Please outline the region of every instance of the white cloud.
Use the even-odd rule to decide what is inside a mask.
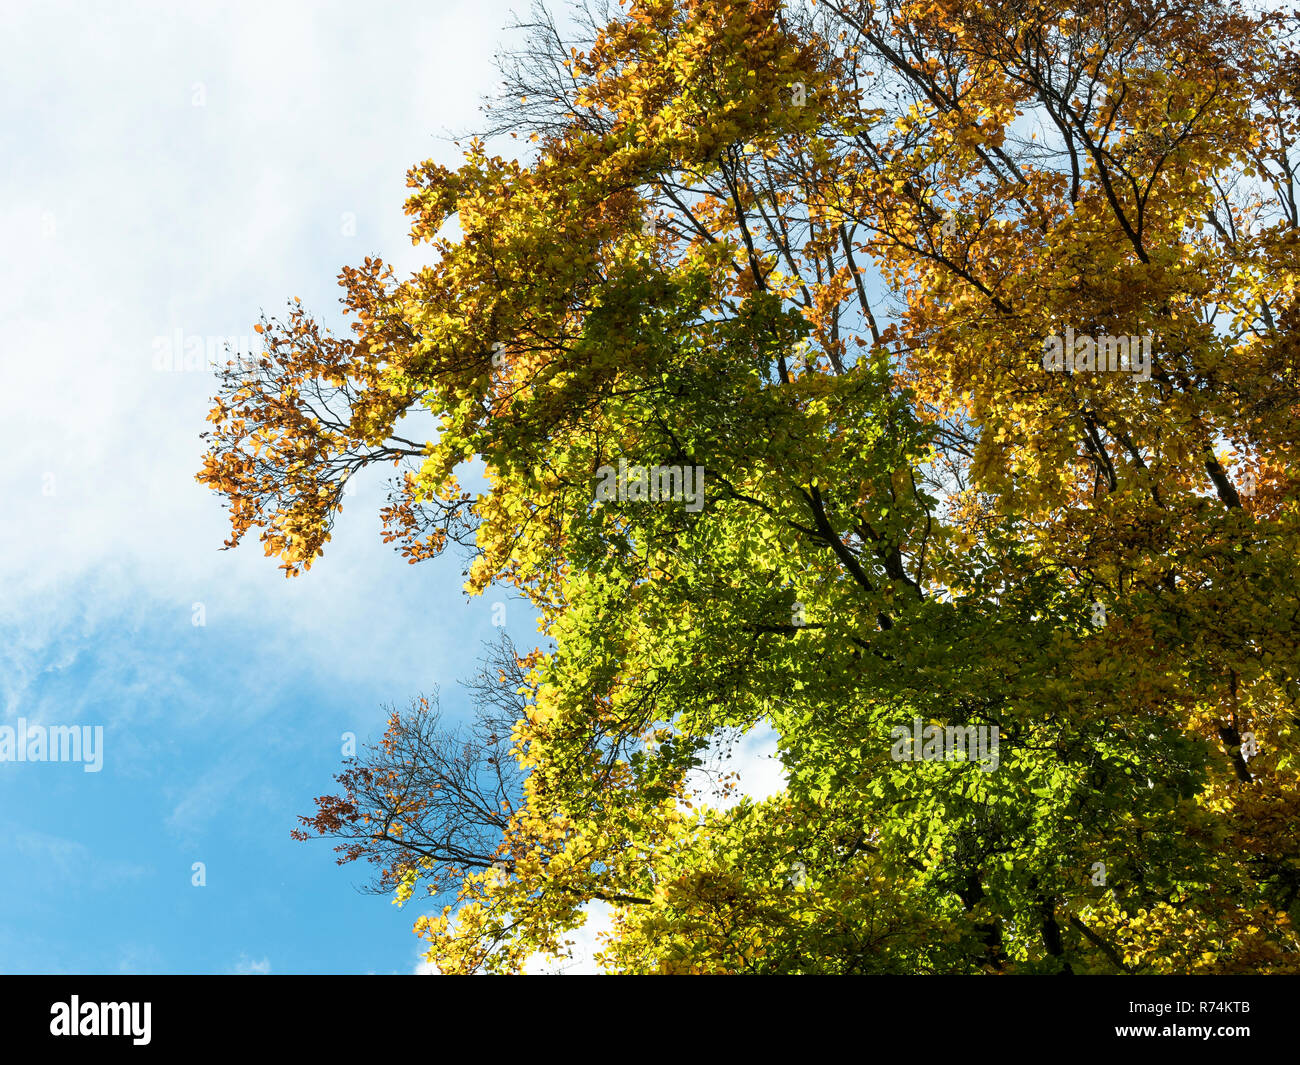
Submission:
[[[7,354],[0,398],[0,442],[3,446],[0,577],[10,614],[75,610],[78,585],[93,575],[114,606],[153,597],[188,613],[190,602],[203,600],[210,609],[304,628],[299,643],[345,626],[379,580],[393,580],[390,552],[376,537],[384,473],[363,480],[322,563],[294,590],[253,542],[233,555],[217,551],[228,530],[217,500],[194,481],[213,377],[202,373],[159,373],[152,370],[153,338],[181,329],[187,335],[250,335],[260,308],[277,312],[292,295],[329,318],[337,306],[336,271],[376,252],[403,266],[417,262],[403,209],[406,168],[432,155],[454,162],[456,150],[432,139],[436,130],[474,126],[477,99],[494,81],[487,63],[513,5],[494,1],[434,8],[414,2],[365,15],[345,4],[235,2],[218,10],[143,4],[93,15],[78,5],[7,6],[0,16],[0,151],[15,164],[0,175],[0,219],[8,252],[0,266],[0,312]],[[355,238],[341,236],[338,217],[346,210],[359,219]],[[352,641],[339,641],[322,656],[335,665]],[[379,651],[364,640],[342,667]],[[447,559],[445,586],[459,586],[459,565]],[[193,86],[204,85],[204,107],[192,107]]]
[[[692,772],[688,777],[688,784],[698,802],[720,809],[728,809],[746,796],[759,802],[778,793],[786,787],[786,773],[778,754],[778,735],[767,722],[762,722],[741,736],[728,749],[715,746],[706,766]],[[723,795],[718,788],[718,780],[725,774],[735,774],[734,789],[730,794]]]
[[[719,752],[713,772],[736,773],[736,789],[725,798],[716,793],[710,776],[698,770],[688,778],[700,802],[724,809],[734,805],[744,796],[760,801],[778,793],[786,787],[786,773],[778,756],[777,735],[770,725],[762,723],[739,738],[727,756]],[[524,970],[530,974],[590,975],[603,973],[594,956],[600,946],[597,936],[612,929],[611,908],[604,902],[593,902],[584,907],[587,923],[564,938],[571,942],[571,957],[566,960],[549,960],[539,954],[532,956]]]
[[[587,923],[561,938],[569,948],[571,958],[548,959],[540,954],[533,955],[525,966],[525,972],[530,975],[601,975],[603,971],[595,960],[594,955],[599,948],[598,934],[609,932],[612,926],[612,911],[608,904],[596,900],[583,908]]]
[[[241,952],[240,959],[234,964],[233,973],[239,975],[267,975],[271,973],[271,964],[268,957],[255,960],[245,953]]]

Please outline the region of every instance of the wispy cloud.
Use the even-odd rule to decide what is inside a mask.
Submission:
[[[233,973],[239,975],[267,975],[271,973],[271,961],[266,957],[254,960],[245,953],[241,953],[240,957],[233,967]]]

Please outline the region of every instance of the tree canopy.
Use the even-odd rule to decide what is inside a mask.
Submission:
[[[227,498],[234,545],[253,530],[291,576],[321,556],[350,476],[369,464],[398,464],[383,533],[414,563],[460,543],[471,555],[466,592],[510,584],[537,607],[545,645],[497,648],[476,690],[484,706],[473,734],[441,731],[429,702],[416,702],[305,825],[380,865],[384,890],[442,906],[415,924],[441,972],[518,971],[533,954],[559,952],[594,900],[613,907],[599,960],[621,973],[1300,972],[1300,783],[1296,758],[1300,669],[1300,354],[1297,17],[1213,0],[630,0],[535,16],[504,65],[506,91],[455,169],[425,161],[409,172],[412,241],[430,246],[434,263],[402,279],[376,257],[340,274],[352,336],[335,336],[299,305],[262,323],[263,356],[224,374],[200,480]],[[712,743],[763,724],[775,729],[787,784],[773,798],[695,803],[687,783]],[[998,738],[996,764],[897,749],[917,722]],[[645,491],[645,479],[700,471],[703,505]],[[436,418],[436,440],[406,440],[397,424],[411,410]],[[604,471],[622,468],[619,492],[597,493]],[[467,493],[459,482],[473,464],[487,487]]]

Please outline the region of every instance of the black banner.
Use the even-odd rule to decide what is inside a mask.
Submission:
[[[631,991],[617,980],[586,978],[577,993],[568,980],[504,991],[475,980],[410,977],[269,977],[45,976],[0,978],[3,1049],[32,1055],[69,1050],[95,1055],[115,1043],[114,1055],[284,1048],[333,1052],[404,1050],[444,1053],[450,1048],[508,1034],[517,1054],[520,1038],[543,1040],[548,1057],[564,1038],[577,1037],[593,1051],[592,1037],[607,1031],[616,1039],[645,1025],[691,1058],[697,1025],[707,1016],[710,1043],[732,1031],[738,1048],[758,1037],[768,1052],[788,1039],[792,1047],[835,1046],[849,1028],[860,1029],[877,1047],[933,1040],[935,1053],[978,1044],[987,1052],[1068,1047],[1083,1051],[1132,1044],[1184,1056],[1197,1045],[1215,1055],[1279,1045],[1294,1014],[1297,982],[1284,977],[934,978],[860,978],[830,992],[786,979],[778,989],[745,983],[723,991],[715,979],[708,990],[640,980]],[[753,1005],[735,1008],[753,995],[766,1005],[757,1013]],[[618,1055],[621,1040],[600,1050]]]

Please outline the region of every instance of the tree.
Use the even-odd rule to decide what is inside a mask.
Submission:
[[[550,646],[524,657],[511,747],[521,778],[486,870],[452,849],[408,853],[402,889],[456,894],[416,926],[443,971],[513,971],[535,952],[555,952],[595,898],[615,904],[604,964],[618,972],[1300,972],[1297,729],[1298,214],[1296,18],[1207,0],[918,0],[783,6],[774,0],[632,0],[621,9],[578,8],[571,32],[539,10],[485,134],[523,138],[525,158],[503,158],[474,138],[458,170],[426,163],[410,171],[412,236],[438,252],[438,262],[401,281],[377,259],[340,275],[355,339],[334,339],[299,308],[262,324],[267,348],[257,368],[226,373],[201,480],[228,497],[235,543],[254,526],[291,576],[320,556],[347,477],[371,462],[407,463],[385,512],[386,534],[415,563],[458,541],[472,552],[467,592],[512,583],[538,608]],[[765,721],[775,727],[789,783],[780,796],[721,809],[692,805],[686,781],[714,736]],[[438,417],[436,442],[397,437],[397,419],[419,407]],[[468,461],[481,462],[489,488],[470,496],[456,480]],[[437,822],[454,838],[488,842],[472,818]],[[705,493],[697,510],[682,479],[702,467]]]
[[[404,712],[391,711],[388,728],[379,744],[367,746],[336,779],[344,794],[318,797],[316,815],[298,819],[304,827],[291,834],[301,841],[316,837],[337,839],[338,865],[363,859],[379,868],[366,889],[377,894],[408,894],[421,880],[433,894],[452,892],[465,872],[502,867],[499,843],[520,800],[522,775],[510,749],[510,735],[525,706],[519,695],[525,678],[512,643],[504,636],[473,680],[465,685],[475,698],[475,716],[470,728],[443,728],[438,696],[416,698]]]

